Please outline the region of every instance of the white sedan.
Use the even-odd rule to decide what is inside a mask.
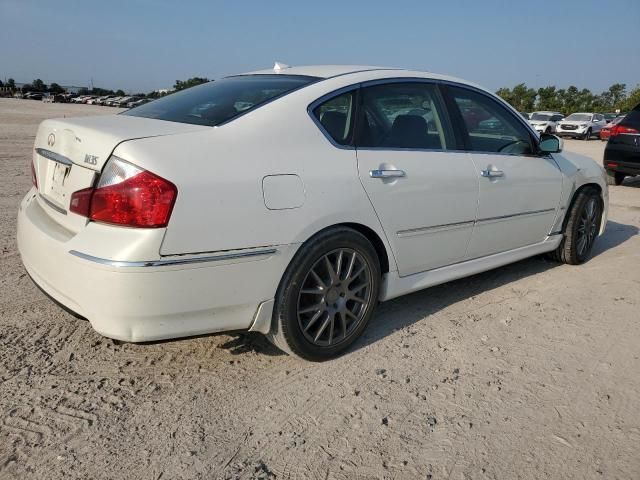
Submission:
[[[346,66],[284,67],[229,77],[179,92],[117,115],[47,120],[39,126],[33,154],[33,186],[19,206],[17,241],[25,268],[38,286],[66,308],[89,320],[96,331],[110,338],[138,342],[235,330],[261,331],[284,351],[312,360],[322,360],[339,354],[362,334],[378,302],[549,251],[558,261],[577,265],[587,259],[607,220],[608,191],[602,168],[586,157],[563,152],[560,139],[549,134],[538,136],[523,117],[494,94],[462,80],[428,73],[386,68]]]

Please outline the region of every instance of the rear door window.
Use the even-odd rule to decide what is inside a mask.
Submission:
[[[454,140],[446,118],[436,85],[422,82],[400,82],[364,87],[361,91],[362,100],[360,103],[362,111],[358,123],[357,147],[422,149],[433,150],[442,150],[453,147]]]
[[[623,126],[627,126],[635,129],[640,131],[640,105],[638,105],[628,114],[624,118],[620,123]]]

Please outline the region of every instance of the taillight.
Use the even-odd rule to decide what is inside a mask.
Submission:
[[[34,162],[32,160],[31,165],[31,173],[32,185],[37,189],[38,187],[37,176],[36,174]]]
[[[70,211],[85,216],[95,221],[133,227],[156,228],[167,226],[177,195],[177,189],[174,184],[148,171],[144,170],[117,157],[111,157],[106,166],[95,188],[84,189],[76,192],[71,196]]]
[[[623,126],[618,124],[618,125],[613,126],[610,131],[610,136],[616,136],[622,134],[639,134],[640,132],[636,129],[629,127]]]

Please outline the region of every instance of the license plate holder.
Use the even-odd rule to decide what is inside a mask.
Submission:
[[[49,185],[49,191],[47,192],[48,196],[61,205],[66,205],[66,193],[64,185],[66,179],[69,174],[71,167],[54,161],[53,171]]]

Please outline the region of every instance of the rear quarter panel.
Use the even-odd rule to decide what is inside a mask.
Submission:
[[[313,85],[264,106],[227,124],[194,133],[136,140],[120,144],[114,154],[172,181],[178,186],[178,197],[161,248],[161,255],[183,254],[301,243],[320,230],[331,225],[347,222],[361,223],[374,230],[384,242],[391,260],[391,255],[379,222],[359,181],[355,150],[335,148],[322,134],[307,113],[307,105],[325,93],[343,85],[328,80],[319,85]],[[262,186],[264,176],[290,174],[300,176],[304,189],[304,203],[298,208],[270,210],[266,207]]]

